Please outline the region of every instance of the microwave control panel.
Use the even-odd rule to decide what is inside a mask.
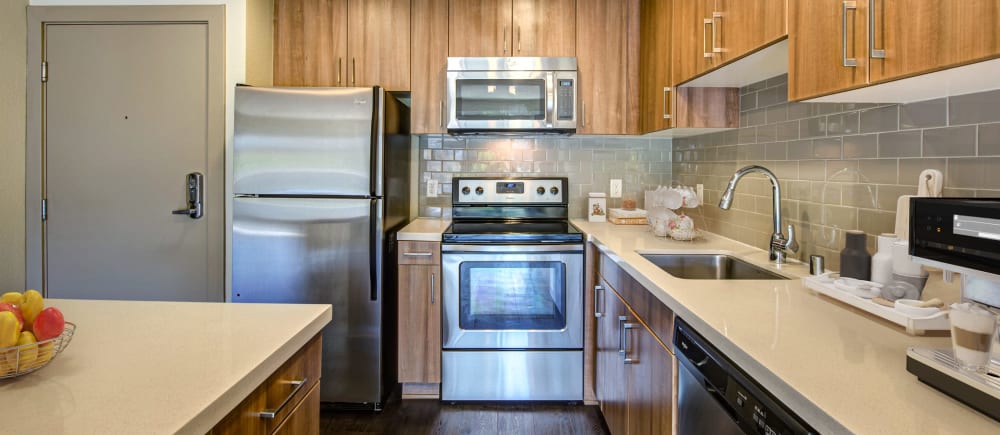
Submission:
[[[574,80],[567,78],[559,78],[557,81],[557,120],[571,120],[575,117],[573,115],[574,103]]]

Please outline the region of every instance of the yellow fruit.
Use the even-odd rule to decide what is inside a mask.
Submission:
[[[35,366],[37,361],[39,351],[36,338],[31,332],[25,331],[20,334],[17,344],[19,352],[12,352],[8,353],[7,358],[8,363],[20,370],[24,370]]]
[[[21,323],[12,311],[0,311],[0,349],[13,346],[17,343],[21,330]]]
[[[22,301],[23,295],[19,292],[8,292],[0,296],[0,303],[9,303],[15,305],[20,305]]]
[[[32,325],[35,319],[44,307],[44,301],[42,295],[36,290],[28,290],[23,293],[22,301],[19,307],[25,323],[26,325]],[[24,329],[28,329],[27,326]]]
[[[34,362],[33,367],[44,365],[46,363],[54,356],[55,351],[54,342],[49,342],[38,345],[37,358]]]

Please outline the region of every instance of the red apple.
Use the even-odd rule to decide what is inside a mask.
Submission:
[[[33,325],[33,332],[39,342],[59,336],[63,332],[65,323],[63,315],[56,307],[49,307],[42,310],[35,319]]]
[[[18,320],[21,328],[23,331],[24,324],[24,320],[21,312],[19,308],[15,305],[8,303],[0,303],[0,312],[9,311],[13,313]]]

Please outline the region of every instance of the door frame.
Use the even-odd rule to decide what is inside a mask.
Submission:
[[[220,168],[219,179],[226,180],[225,164],[226,84],[225,67],[226,58],[225,43],[225,5],[184,5],[180,6],[28,6],[27,11],[27,31],[25,181],[25,281],[27,288],[43,288],[45,256],[43,237],[44,224],[41,218],[44,189],[43,160],[45,156],[44,89],[41,79],[45,26],[49,24],[176,23],[206,24],[208,47],[207,114],[207,135],[210,148],[217,148],[220,153],[209,153],[208,167]],[[220,264],[225,264],[225,223],[220,230],[221,255]],[[226,215],[228,202],[223,192],[218,212]],[[220,292],[224,290],[228,278],[223,270]]]

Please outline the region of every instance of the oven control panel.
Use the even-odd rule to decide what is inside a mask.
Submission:
[[[499,178],[454,178],[453,183],[453,205],[482,204],[566,204],[568,182],[566,178],[523,178],[519,179]]]

